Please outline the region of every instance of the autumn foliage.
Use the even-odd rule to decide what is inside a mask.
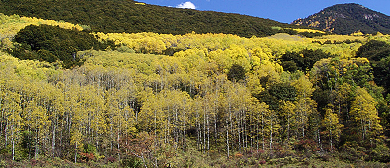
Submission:
[[[360,47],[370,43],[328,44],[312,43],[313,39],[323,41],[338,38],[345,40],[345,36],[325,36],[315,39],[283,34],[261,38],[243,38],[235,35],[190,33],[182,35],[147,33],[97,33],[87,34],[96,45],[103,45],[104,41],[112,40],[118,48],[112,47],[99,50],[90,46],[77,50],[77,57],[85,59],[84,63],[66,68],[58,65],[67,61],[59,59],[53,62],[34,58],[24,60],[11,55],[21,45],[12,40],[13,36],[1,38],[0,69],[0,157],[11,162],[29,159],[60,158],[74,164],[84,162],[93,168],[95,162],[133,167],[193,167],[222,166],[231,167],[279,164],[309,164],[305,158],[336,157],[351,161],[386,161],[387,139],[389,126],[388,113],[389,106],[385,88],[375,82],[376,77],[369,59],[355,56]],[[368,36],[362,37],[351,36],[351,39],[359,38],[365,41],[373,39],[386,40],[388,36]],[[286,71],[284,64],[289,61],[296,67]],[[344,151],[350,151],[354,155],[346,155]],[[20,26],[17,17],[14,26]],[[12,19],[7,16],[1,16],[6,20]],[[56,50],[47,50],[48,55]],[[75,34],[75,38],[86,36]],[[50,27],[60,32],[65,31]]]

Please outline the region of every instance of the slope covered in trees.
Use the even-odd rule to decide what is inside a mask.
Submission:
[[[376,84],[376,77],[372,70],[374,57],[367,56],[374,49],[387,47],[390,37],[386,35],[346,36],[326,36],[311,38],[281,34],[260,38],[245,38],[234,35],[218,34],[200,34],[192,33],[180,35],[149,33],[106,33],[98,32],[90,34],[98,41],[112,40],[117,47],[98,51],[92,48],[77,52],[77,56],[85,59],[84,64],[67,69],[56,66],[61,60],[52,63],[36,59],[24,61],[2,51],[14,51],[20,44],[14,40],[16,33],[1,37],[0,68],[0,164],[17,166],[22,164],[56,166],[72,165],[76,167],[97,167],[101,164],[114,167],[204,167],[223,166],[227,167],[276,166],[349,166],[353,164],[360,166],[388,166],[389,158],[389,98],[382,85]],[[24,18],[2,16],[2,22],[8,24],[2,29],[26,30],[19,21]],[[295,68],[285,69],[286,62],[295,63]],[[377,58],[390,58],[381,54]],[[368,163],[361,161],[377,161]]]
[[[92,30],[98,32],[125,32],[129,33],[148,32],[171,34],[184,34],[193,32],[200,33],[216,33],[235,34],[244,37],[258,36],[259,37],[267,36],[282,32],[298,33],[289,29],[279,29],[282,28],[298,28],[298,26],[280,23],[272,20],[259,18],[236,14],[231,14],[208,11],[201,11],[186,9],[181,9],[151,5],[143,5],[132,0],[94,0],[84,1],[62,0],[2,0],[0,3],[0,12],[9,15],[17,14],[21,16],[34,17],[55,20],[63,20],[75,24],[89,25]],[[304,35],[320,35],[322,34],[314,34],[305,32]]]
[[[378,32],[389,34],[390,32],[390,16],[369,9],[358,4],[351,3],[347,4],[340,4],[329,7],[304,19],[299,19],[294,21],[293,24],[307,26],[321,29],[319,30],[330,31],[337,34],[351,34],[358,31],[362,32],[366,34],[372,34]]]

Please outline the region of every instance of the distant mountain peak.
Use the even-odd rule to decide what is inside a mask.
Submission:
[[[353,3],[347,3],[345,4],[338,4],[324,9],[319,12],[308,17],[304,19],[299,19],[295,20],[292,24],[307,26],[322,29],[320,30],[329,31],[338,34],[350,34],[359,31],[372,34],[373,33],[379,32],[387,34],[390,34],[390,17],[379,12],[374,11],[363,6],[359,4]]]

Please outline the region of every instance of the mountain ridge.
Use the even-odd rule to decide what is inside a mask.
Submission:
[[[325,31],[329,31],[338,34],[351,34],[359,31],[366,34],[372,34],[378,32],[390,34],[390,17],[384,14],[370,9],[358,4],[354,3],[347,3],[345,4],[337,4],[326,8],[315,14],[311,15],[304,19],[298,19],[292,22],[292,24],[306,26],[320,29]]]
[[[182,9],[146,4],[131,0],[92,0],[84,1],[62,0],[2,0],[0,3],[0,12],[8,15],[17,14],[23,16],[40,18],[54,20],[61,20],[75,24],[89,25],[93,31],[106,32],[124,32],[128,33],[149,32],[168,34],[184,34],[193,32],[200,33],[214,33],[235,34],[244,37],[250,37],[254,36],[261,37],[272,35],[278,33],[285,33],[291,31],[282,28],[303,28],[299,26],[282,23],[268,19],[261,18],[245,15],[208,11],[202,11],[187,9]],[[276,29],[273,27],[278,27],[283,29]]]

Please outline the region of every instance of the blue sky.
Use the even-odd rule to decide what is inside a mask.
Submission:
[[[336,4],[351,3],[356,3],[364,6],[368,8],[390,16],[390,0],[357,0],[353,1],[339,0],[135,0],[137,1],[155,5],[174,7],[195,8],[198,10],[207,11],[213,11],[244,14],[247,15],[264,18],[268,18],[274,20],[285,23],[290,23],[294,20],[300,18],[304,18],[312,14],[316,13],[325,8]]]

